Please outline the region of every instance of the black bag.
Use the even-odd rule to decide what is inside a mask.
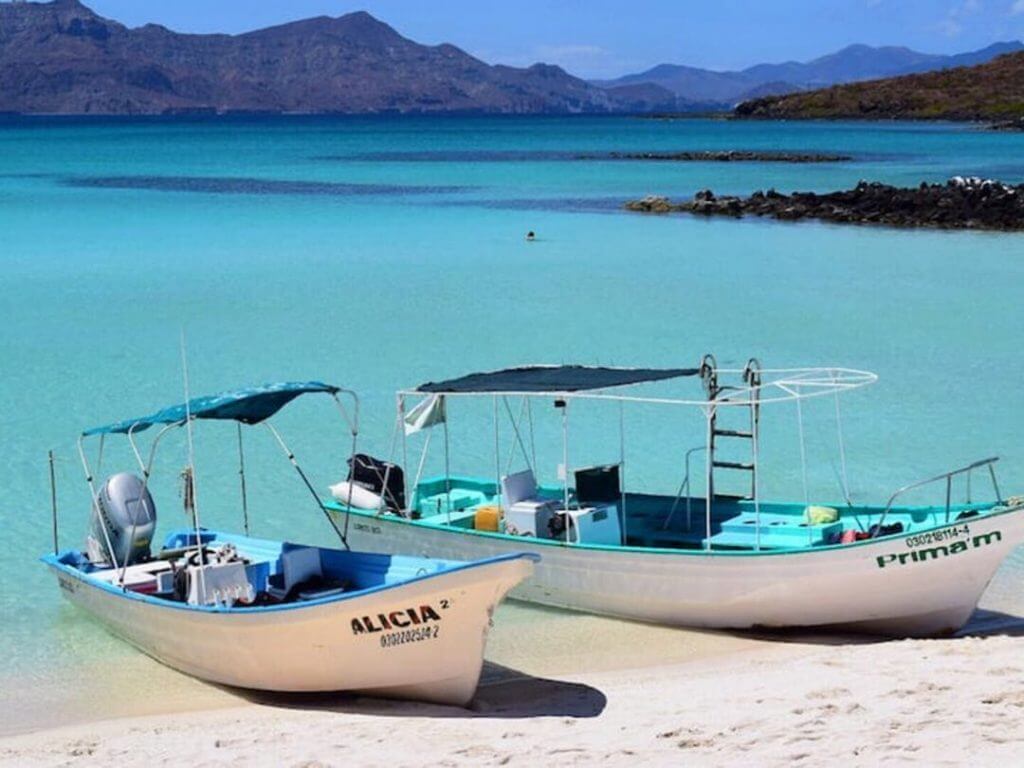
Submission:
[[[619,464],[596,466],[575,471],[576,497],[580,504],[597,503],[618,503],[621,499]]]
[[[381,460],[366,454],[356,454],[347,460],[349,468],[348,481],[383,497],[387,508],[398,511],[405,508],[404,472],[399,465]],[[385,489],[385,479],[387,484]]]

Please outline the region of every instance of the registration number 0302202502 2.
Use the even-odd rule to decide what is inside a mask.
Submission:
[[[386,648],[429,640],[437,638],[440,630],[440,626],[419,627],[403,630],[382,635],[379,639],[380,647]]]
[[[445,598],[416,606],[353,618],[350,623],[354,635],[377,634],[379,643],[382,648],[387,648],[434,639],[438,638],[445,613],[452,605],[452,600]]]

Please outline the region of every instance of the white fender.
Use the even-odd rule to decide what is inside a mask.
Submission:
[[[376,510],[383,508],[384,504],[381,496],[358,485],[344,481],[332,485],[329,489],[334,499],[342,503],[358,509]]]

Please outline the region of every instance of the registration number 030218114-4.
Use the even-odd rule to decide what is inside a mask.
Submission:
[[[968,537],[970,533],[969,525],[965,524],[960,526],[955,526],[934,531],[930,531],[905,538],[906,547],[911,548],[923,545],[943,542]]]

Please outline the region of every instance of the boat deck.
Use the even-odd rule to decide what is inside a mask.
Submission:
[[[755,502],[731,497],[715,497],[710,510],[710,538],[708,534],[708,509],[704,498],[627,493],[614,506],[619,517],[623,533],[620,545],[635,547],[689,550],[787,550],[820,547],[867,538],[870,530],[883,518],[884,507],[870,506],[824,505],[835,512],[835,521],[820,523],[809,522],[808,506],[802,503]],[[475,530],[478,510],[502,505],[494,480],[460,476],[450,478],[450,484],[442,476],[423,480],[414,491],[410,507],[405,513],[423,526]],[[948,513],[945,506],[914,506],[892,507],[885,516],[885,529],[879,535],[921,531],[985,514],[997,506],[995,502],[950,505]],[[550,499],[559,511],[564,505],[563,487],[540,486],[537,498]],[[571,489],[569,509],[580,506]],[[500,528],[484,532],[506,535]],[[332,508],[342,511],[345,506],[333,502]]]

